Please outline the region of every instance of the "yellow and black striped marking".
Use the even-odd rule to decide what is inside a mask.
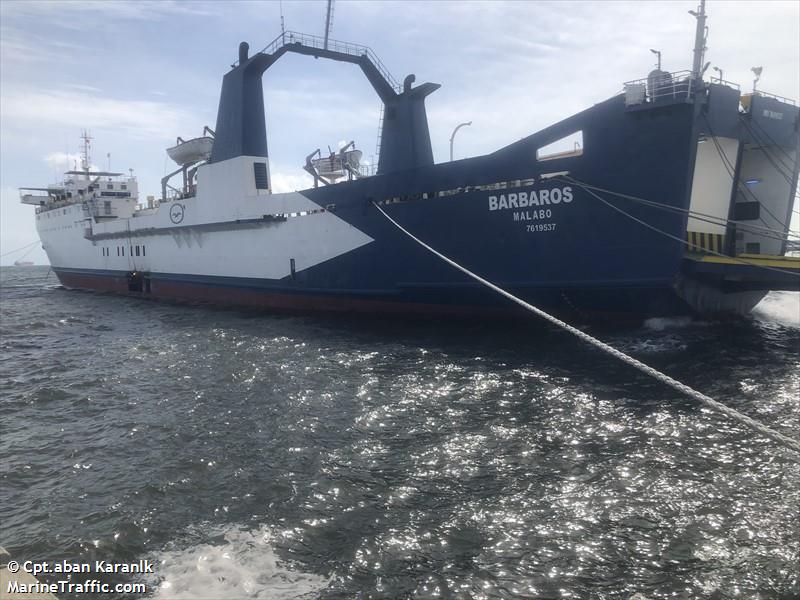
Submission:
[[[702,232],[687,231],[688,251],[697,253],[709,252],[722,253],[724,250],[725,235]]]

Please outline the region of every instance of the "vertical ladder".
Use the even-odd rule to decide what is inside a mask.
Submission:
[[[377,174],[377,167],[379,163],[381,145],[382,135],[382,131],[384,119],[384,105],[382,101],[381,103],[379,117],[379,122],[377,134],[376,148],[375,155],[374,166]]]

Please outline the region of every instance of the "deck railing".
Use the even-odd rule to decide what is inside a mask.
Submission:
[[[626,82],[623,85],[627,105],[665,102],[691,98],[693,75],[691,71],[684,70],[671,73],[664,73],[660,76],[652,76]]]
[[[353,56],[364,56],[370,61],[394,90],[400,94],[402,87],[396,80],[370,47],[353,43],[330,39],[325,44],[325,39],[319,36],[292,31],[286,31],[280,34],[260,52],[271,55],[284,46],[297,44],[307,48],[324,49]],[[239,65],[238,59],[233,65]]]
[[[792,105],[796,105],[795,100],[775,94],[770,93],[759,90],[756,90],[752,93],[755,95],[761,96],[777,100],[781,102],[787,103]]]
[[[722,85],[740,90],[740,85],[737,83],[729,81],[716,77],[710,77],[710,83],[714,83]]]

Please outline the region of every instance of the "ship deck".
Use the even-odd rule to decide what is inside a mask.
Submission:
[[[765,290],[800,291],[800,257],[751,254],[741,254],[735,257],[730,257],[688,252],[684,257],[684,273],[704,278],[714,278],[721,282],[726,291]]]

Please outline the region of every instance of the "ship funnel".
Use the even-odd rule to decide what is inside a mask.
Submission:
[[[264,157],[268,156],[262,80],[263,72],[275,61],[270,55],[258,53],[248,58],[249,45],[243,41],[239,46],[239,63],[224,76],[219,104],[215,131],[216,135],[209,163],[219,162],[242,155]]]
[[[425,106],[426,97],[441,86],[434,83],[424,83],[412,88],[415,77],[412,73],[404,79],[403,92],[384,99],[385,110],[383,119],[379,157],[378,174],[429,166],[434,164],[432,148]]]

